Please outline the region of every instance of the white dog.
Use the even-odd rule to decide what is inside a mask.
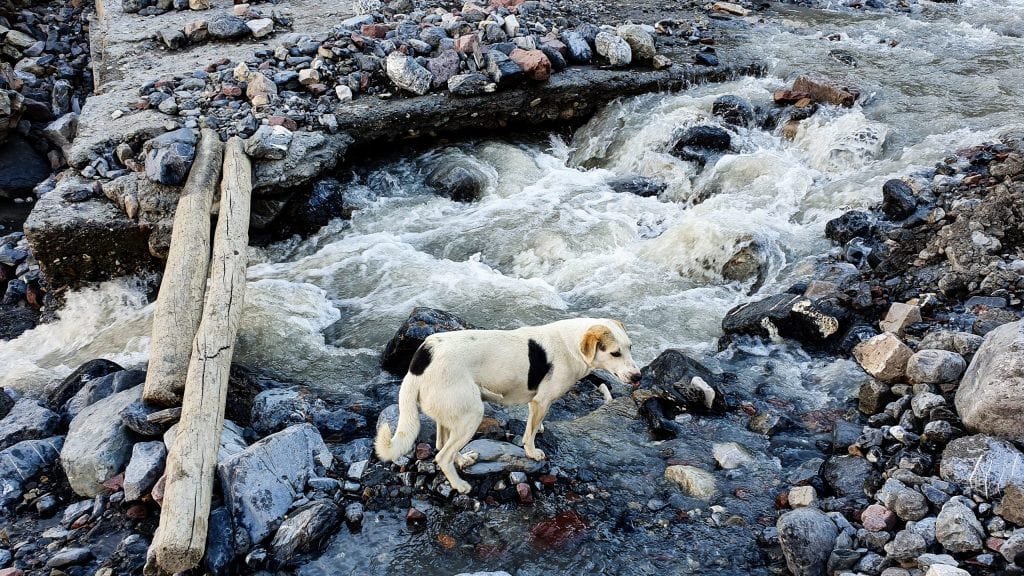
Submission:
[[[437,423],[436,462],[454,489],[464,494],[472,487],[457,475],[455,464],[462,468],[475,462],[475,454],[462,455],[458,452],[471,440],[483,418],[483,400],[509,405],[529,404],[529,412],[523,442],[526,456],[541,461],[546,455],[535,447],[535,437],[550,406],[580,379],[597,369],[604,369],[625,383],[639,380],[640,372],[631,356],[631,342],[622,324],[616,320],[583,318],[559,321],[550,324],[507,331],[493,330],[466,330],[435,334],[428,337],[413,356],[408,373],[402,381],[399,396],[400,415],[394,436],[386,423],[378,431],[375,447],[381,461],[393,461],[413,449],[419,429],[418,407]]]

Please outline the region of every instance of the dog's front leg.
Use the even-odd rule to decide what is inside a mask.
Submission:
[[[527,457],[539,461],[545,459],[545,453],[535,447],[535,437],[550,406],[548,402],[535,400],[528,403],[529,411],[526,429],[523,440],[524,442],[524,447]]]

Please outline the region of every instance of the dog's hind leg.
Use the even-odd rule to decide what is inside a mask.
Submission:
[[[445,427],[440,424],[436,424],[436,429],[435,450],[438,451],[443,447],[447,439],[448,435],[448,431]]]
[[[526,431],[523,438],[524,443],[524,447],[527,457],[538,461],[545,459],[545,453],[535,447],[535,437],[537,433],[542,427],[542,422],[550,406],[550,402],[533,400],[529,404],[529,412],[527,422]]]
[[[471,484],[460,478],[456,470],[455,463],[461,449],[472,439],[483,417],[483,407],[481,402],[473,413],[462,414],[449,430],[445,444],[438,452],[435,461],[440,469],[454,489],[463,494],[468,493],[471,489]]]

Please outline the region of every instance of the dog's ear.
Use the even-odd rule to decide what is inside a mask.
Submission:
[[[592,362],[599,347],[603,349],[609,345],[613,339],[611,332],[606,326],[600,325],[593,325],[583,335],[580,346],[583,355],[587,362]]]
[[[616,319],[612,320],[624,331],[625,331],[625,327],[623,323],[620,321]]]

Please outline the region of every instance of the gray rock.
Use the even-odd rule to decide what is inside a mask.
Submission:
[[[78,125],[78,114],[69,111],[47,125],[43,132],[46,137],[55,145],[61,149],[65,159],[70,155],[71,143],[74,139],[77,133]]]
[[[174,28],[163,28],[157,34],[166,47],[172,50],[176,50],[179,49],[186,44],[186,38],[184,33],[182,30]]]
[[[947,351],[931,349],[927,350],[921,350],[913,354],[907,362],[906,371],[907,377],[911,383],[937,384],[956,381],[960,378],[967,366],[966,361],[959,353]]]
[[[980,347],[984,340],[982,336],[964,332],[945,330],[937,330],[930,332],[923,337],[918,345],[918,350],[937,349],[955,352],[965,357],[973,356]]]
[[[834,523],[820,510],[813,508],[801,508],[781,515],[776,526],[784,555],[790,572],[795,576],[824,576],[827,561],[838,533]]]
[[[206,544],[206,551],[203,558],[203,565],[209,574],[216,575],[226,574],[228,567],[234,559],[235,555],[234,546],[234,534],[230,512],[225,506],[219,506],[210,512]]]
[[[597,52],[608,60],[611,66],[615,67],[628,66],[632,60],[632,52],[629,44],[622,37],[606,32],[599,32],[595,39],[595,45]]]
[[[1020,565],[1024,565],[1024,530],[1017,530],[1003,544],[999,551],[1006,561]]]
[[[32,398],[22,398],[13,404],[9,414],[0,421],[0,450],[5,450],[24,440],[35,440],[48,437],[53,434],[60,422],[59,416]]]
[[[461,471],[467,476],[479,476],[496,473],[506,473],[514,471],[520,471],[528,473],[537,472],[543,467],[544,463],[526,457],[524,449],[509,443],[486,439],[477,439],[467,444],[460,452],[464,455],[472,453],[477,453],[477,462]]]
[[[90,515],[93,508],[93,500],[81,500],[66,507],[62,516],[61,523],[64,527],[68,527],[77,520],[85,515]]]
[[[901,562],[914,559],[919,555],[925,552],[927,547],[926,543],[921,536],[908,530],[902,530],[896,534],[895,538],[884,546],[884,550],[892,560]]]
[[[1021,426],[1020,416],[1024,411],[1024,320],[1003,325],[988,333],[963,377],[955,397],[955,404],[963,422],[969,430],[1024,443],[1024,426]]]
[[[295,387],[264,390],[257,395],[253,402],[250,425],[257,434],[264,436],[277,432],[292,425],[312,421],[313,413],[318,409],[327,409],[308,390]],[[315,406],[319,402],[320,406]]]
[[[388,423],[389,429],[393,431],[397,429],[397,425],[399,413],[399,408],[397,404],[391,404],[382,411],[379,416],[375,426],[375,431],[379,430],[384,423]],[[436,426],[432,419],[421,413],[419,414],[420,423],[420,429],[417,438],[417,442],[433,443],[435,438],[436,430]]]
[[[291,513],[278,529],[270,545],[270,552],[278,563],[285,565],[291,563],[297,554],[316,551],[327,538],[331,536],[339,521],[340,511],[338,506],[331,500],[319,500],[296,512]]]
[[[13,555],[9,550],[0,547],[0,568],[5,567],[12,561]]]
[[[220,443],[218,453],[218,465],[224,462],[229,458],[240,453],[246,449],[247,445],[243,437],[243,429],[230,420],[225,420],[221,435]],[[163,442],[169,453],[177,436],[178,425],[174,424],[164,433]]]
[[[63,550],[53,556],[46,562],[46,566],[50,568],[59,568],[67,566],[81,565],[89,561],[93,556],[92,551],[88,548],[83,548],[71,548]]]
[[[448,79],[447,85],[448,89],[452,94],[463,96],[477,95],[485,93],[492,84],[488,76],[478,73],[463,74],[455,75]]]
[[[560,36],[560,40],[566,45],[568,52],[567,58],[571,64],[589,64],[593,57],[591,47],[581,34],[575,31],[563,31]]]
[[[364,513],[364,509],[362,504],[358,502],[354,502],[347,505],[344,512],[345,520],[349,523],[355,525],[361,524]]]
[[[902,519],[908,521],[914,521],[922,519],[928,514],[929,508],[928,502],[924,495],[908,487],[898,480],[890,478],[885,483],[882,488],[876,492],[875,497],[880,503],[897,514]]]
[[[297,187],[308,184],[325,172],[335,167],[342,158],[353,139],[346,133],[326,134],[319,132],[295,132],[286,156],[280,160],[257,162],[254,171],[254,193],[258,194]]]
[[[638,62],[648,63],[651,62],[656,54],[656,50],[653,37],[639,25],[628,24],[619,26],[615,31],[629,46],[632,54],[632,59]]]
[[[253,158],[262,159],[280,160],[285,158],[292,139],[292,132],[283,126],[276,126],[262,125],[245,143],[246,153]]]
[[[936,538],[943,547],[951,552],[958,553],[979,551],[982,549],[985,532],[972,510],[958,497],[952,499],[944,505],[936,520]]]
[[[946,554],[929,554],[925,553],[918,556],[916,560],[920,568],[927,571],[932,565],[957,566],[959,564],[953,556]]]
[[[122,470],[129,458],[133,442],[130,431],[123,425],[119,414],[128,406],[141,398],[142,385],[107,397],[87,407],[72,420],[61,454],[61,462],[71,487],[77,494],[90,497],[109,491],[101,484]]]
[[[159,111],[165,114],[172,115],[176,115],[179,109],[177,99],[172,97],[170,97],[165,99],[160,102],[157,107]]]
[[[936,519],[935,517],[928,517],[918,521],[907,523],[907,529],[917,534],[923,538],[927,546],[933,545],[936,541],[935,531]]]
[[[865,486],[872,477],[876,477],[878,474],[873,465],[864,458],[848,455],[831,456],[822,464],[820,473],[824,480],[837,496],[862,496],[865,492]]]
[[[161,184],[178,186],[184,183],[194,159],[196,138],[191,129],[182,128],[165,134],[146,142],[144,148],[146,152],[145,161],[146,175],[150,180]]]
[[[241,18],[225,12],[217,14],[210,18],[207,25],[207,29],[210,36],[220,39],[230,39],[248,36],[251,32],[245,21]]]
[[[123,482],[124,497],[126,501],[138,500],[150,490],[163,473],[167,451],[163,441],[140,442],[133,447],[132,456],[126,469]]]
[[[158,422],[150,421],[150,416],[163,411],[156,407],[148,405],[140,401],[132,404],[125,409],[121,415],[122,421],[126,427],[143,437],[161,437],[165,432],[169,425]]]
[[[122,370],[100,377],[91,379],[84,383],[77,393],[64,405],[63,409],[67,418],[72,419],[80,413],[83,409],[112,394],[128,390],[144,382],[146,374],[143,370]]]
[[[135,13],[140,11],[146,6],[146,2],[143,0],[121,0],[122,8],[123,12],[128,13]]]
[[[1024,482],[1024,455],[1009,442],[980,434],[956,439],[949,443],[943,453],[940,468],[940,473],[943,480],[969,487],[975,492],[987,498],[993,498],[1001,495],[1007,484]]]
[[[246,538],[236,535],[240,550],[246,550],[274,532],[294,501],[302,495],[309,476],[323,476],[332,463],[331,455],[316,429],[308,424],[299,424],[267,437],[218,464],[218,475],[224,494],[226,504],[230,509],[236,526]]]
[[[945,399],[942,396],[928,392],[916,393],[911,402],[911,407],[914,414],[917,418],[924,419],[928,419],[931,410],[936,407],[946,405]]]
[[[0,451],[0,517],[14,510],[14,505],[20,501],[23,491],[23,483],[45,469],[53,465],[58,459],[64,440],[63,435],[49,438],[37,440],[26,440]]]
[[[431,89],[433,74],[427,69],[417,63],[414,59],[396,51],[388,55],[386,62],[387,76],[400,88],[418,95],[424,95]]]

